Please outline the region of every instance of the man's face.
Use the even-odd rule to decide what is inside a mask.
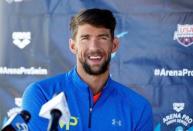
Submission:
[[[75,37],[75,40],[71,40],[71,48],[73,48],[73,53],[75,53],[77,58],[77,68],[81,68],[87,73],[91,75],[98,75],[102,74],[108,70],[109,63],[111,58],[111,53],[115,51],[117,49],[118,43],[119,42],[115,42],[114,38],[112,38],[110,31],[111,30],[101,27],[100,28],[92,26],[88,24],[85,24],[80,26],[79,25],[77,33]]]

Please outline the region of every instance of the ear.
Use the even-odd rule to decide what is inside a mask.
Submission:
[[[77,53],[77,50],[75,42],[73,39],[69,39],[69,48],[72,53],[75,54]]]
[[[116,37],[115,36],[113,40],[112,53],[116,52],[119,47],[119,39]]]

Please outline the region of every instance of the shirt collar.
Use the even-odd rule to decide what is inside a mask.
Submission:
[[[72,71],[72,79],[74,84],[81,88],[89,90],[87,89],[89,88],[88,84],[81,79],[77,72],[77,68],[75,66],[74,69]],[[107,90],[109,87],[112,80],[110,76],[109,76],[104,87],[103,86],[103,90]]]
[[[72,79],[75,85],[77,85],[79,87],[84,88],[82,89],[87,89],[88,87],[87,83],[82,80],[78,74],[76,66],[72,71]]]

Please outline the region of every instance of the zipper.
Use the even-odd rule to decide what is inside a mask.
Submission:
[[[88,89],[89,95],[89,114],[88,118],[89,116],[88,121],[88,128],[91,128],[92,122],[92,114],[93,108],[92,95],[92,91],[91,93],[90,89]]]
[[[92,107],[90,107],[89,110],[89,115],[88,128],[91,128],[92,115]]]

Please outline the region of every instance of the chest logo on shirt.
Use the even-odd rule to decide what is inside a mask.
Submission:
[[[112,125],[115,126],[120,126],[118,127],[122,126],[122,121],[118,119],[113,118],[112,121]]]
[[[70,119],[70,121],[66,124],[60,122],[59,124],[62,129],[64,126],[66,126],[66,130],[70,130],[70,126],[77,126],[78,122],[78,118],[73,116],[71,116]]]

